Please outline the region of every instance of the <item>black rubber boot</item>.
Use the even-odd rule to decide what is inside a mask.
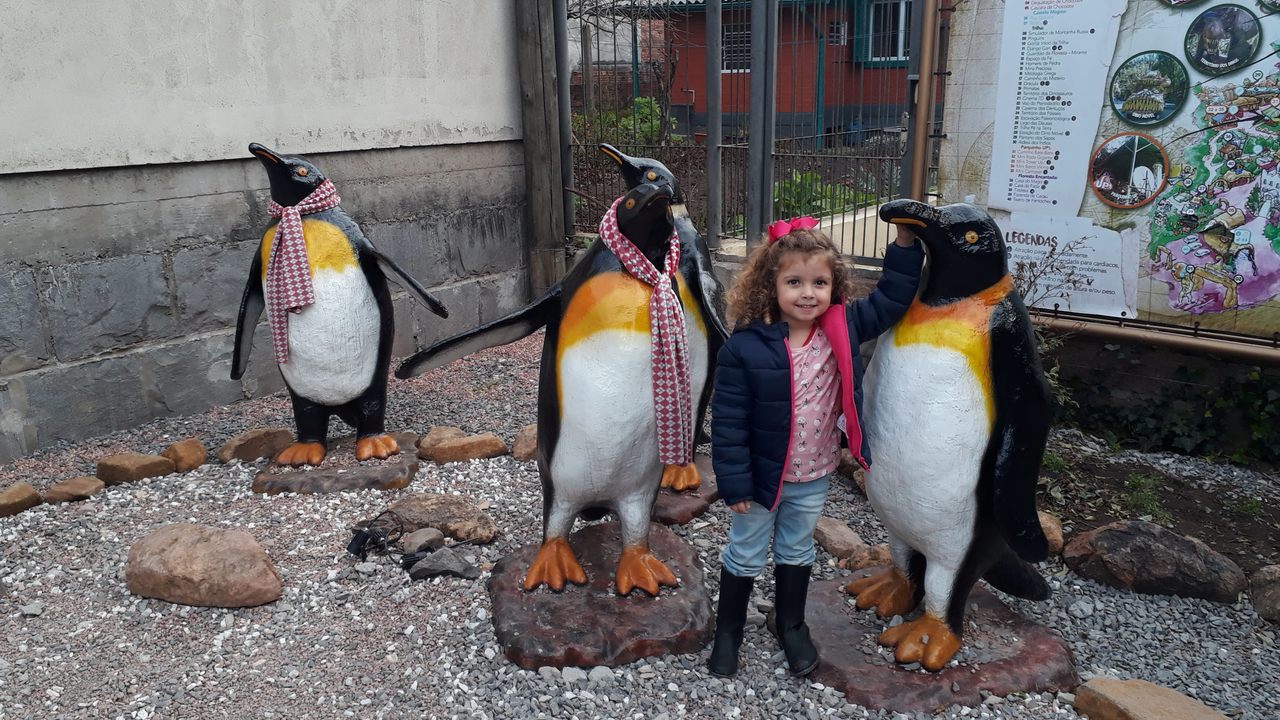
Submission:
[[[803,676],[813,671],[817,664],[817,652],[811,640],[808,627],[805,622],[805,609],[812,565],[776,565],[775,570],[776,587],[775,608],[775,623],[778,637],[788,662],[790,672],[798,676]]]
[[[737,576],[722,568],[720,576],[720,593],[717,611],[714,640],[707,666],[710,673],[720,677],[730,677],[736,674],[738,667],[738,653],[743,639],[747,610],[754,583],[754,578]]]

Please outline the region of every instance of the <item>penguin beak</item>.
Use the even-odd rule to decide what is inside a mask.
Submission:
[[[879,215],[882,221],[889,223],[913,226],[923,228],[929,228],[936,222],[938,213],[934,208],[918,201],[909,199],[899,199],[887,203],[880,208]]]
[[[637,196],[638,203],[637,212],[642,209],[649,206],[658,201],[664,201],[665,204],[669,204],[674,198],[674,191],[668,184],[657,185],[650,183],[644,183],[635,189],[640,192]]]
[[[248,147],[250,153],[259,158],[263,165],[269,169],[273,166],[282,164],[283,160],[276,154],[266,147],[258,143],[251,143]]]
[[[614,160],[620,166],[626,166],[631,164],[631,158],[624,154],[608,143],[602,143],[598,146],[602,153]]]

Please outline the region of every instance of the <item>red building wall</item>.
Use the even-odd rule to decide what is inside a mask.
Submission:
[[[827,45],[825,49],[824,104],[827,108],[844,105],[900,105],[907,102],[906,67],[868,67],[854,58],[856,29],[852,11],[816,7],[806,14],[798,13],[794,8],[784,7],[780,11],[777,68],[777,98],[775,107],[778,112],[812,113],[815,109],[820,39],[816,32],[826,33],[830,21],[843,20],[849,24],[849,41],[847,45]],[[670,100],[673,105],[693,105],[694,113],[706,112],[706,25],[704,13],[673,15],[666,23],[668,40],[675,51],[677,64]],[[721,72],[722,110],[727,113],[747,113],[750,100],[750,72]],[[741,22],[748,20],[744,12]]]

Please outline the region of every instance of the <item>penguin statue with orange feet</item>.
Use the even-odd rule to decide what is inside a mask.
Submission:
[[[546,326],[538,396],[538,459],[543,488],[543,542],[522,584],[527,591],[545,585],[558,592],[568,583],[583,584],[588,580],[567,541],[576,517],[595,518],[610,510],[619,517],[623,544],[615,575],[615,590],[624,596],[637,587],[655,597],[663,585],[675,585],[676,577],[647,547],[651,509],[660,485],[697,487],[698,478],[692,462],[694,434],[709,396],[715,352],[726,337],[720,311],[719,284],[711,274],[709,254],[689,222],[675,178],[659,161],[629,157],[604,144],[600,149],[617,162],[630,189],[613,204],[601,223],[601,235],[563,280],[528,306],[501,319],[433,345],[408,358],[397,370],[398,377],[408,377],[489,347],[516,341]]]
[[[919,617],[883,631],[879,643],[894,648],[897,662],[918,662],[929,671],[940,671],[958,650],[969,593],[978,578],[1013,596],[1043,601],[1050,594],[1048,585],[1031,564],[1047,557],[1047,544],[1035,507],[1036,487],[1051,416],[1048,393],[1028,314],[1008,272],[1005,244],[999,229],[985,211],[964,203],[935,207],[912,200],[897,200],[881,207],[881,220],[910,227],[926,246],[929,261],[923,290],[897,325],[879,339],[865,383],[866,430],[874,455],[866,480],[866,494],[887,531],[894,568],[847,584],[860,609],[874,607],[881,618],[910,614],[923,600],[925,610]]]
[[[265,308],[268,315],[275,359],[289,390],[297,428],[297,441],[277,454],[274,461],[283,465],[319,465],[326,455],[328,426],[333,414],[356,429],[356,459],[386,458],[399,452],[398,444],[384,429],[387,375],[394,332],[393,306],[387,284],[388,275],[442,318],[449,314],[440,301],[370,243],[351,216],[341,209],[336,189],[316,166],[303,157],[280,155],[255,142],[248,149],[266,168],[271,188],[270,212],[277,220],[268,226],[253,259],[238,315],[231,376],[238,380],[246,370],[256,324]]]

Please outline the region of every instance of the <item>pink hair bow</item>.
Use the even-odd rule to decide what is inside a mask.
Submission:
[[[779,220],[772,223],[768,226],[769,244],[772,244],[782,237],[790,233],[795,230],[810,229],[817,227],[818,221],[816,218],[809,216],[794,217],[789,220]]]

